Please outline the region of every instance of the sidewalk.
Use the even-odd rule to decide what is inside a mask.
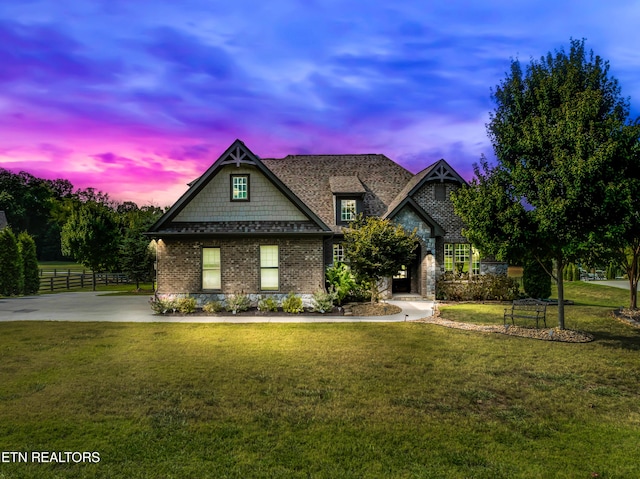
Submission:
[[[394,322],[409,321],[430,317],[433,312],[433,301],[387,301],[402,308],[402,312],[394,315],[361,317],[353,316],[330,316],[312,315],[278,316],[197,316],[161,316],[153,314],[148,303],[150,296],[104,296],[105,293],[93,292],[72,292],[45,295],[11,298],[0,298],[0,321],[64,321],[87,322],[99,321],[114,322],[168,322],[191,323],[308,323],[345,322]]]

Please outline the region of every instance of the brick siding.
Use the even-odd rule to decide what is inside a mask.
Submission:
[[[194,294],[202,292],[202,247],[221,247],[221,275],[222,289],[219,293],[228,294],[243,292],[255,294],[260,293],[260,245],[279,245],[279,293],[311,294],[324,288],[323,238],[319,237],[251,237],[188,240],[184,239],[178,240],[169,239],[158,241],[158,293],[162,295],[186,293]]]

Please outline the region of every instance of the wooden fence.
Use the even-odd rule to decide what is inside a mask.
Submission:
[[[83,271],[81,272],[69,270],[59,270],[47,271],[40,269],[40,292],[62,290],[94,288],[94,277],[95,279],[95,285],[103,284],[108,285],[128,284],[130,281],[127,275],[123,273],[98,273],[94,274],[90,272]]]

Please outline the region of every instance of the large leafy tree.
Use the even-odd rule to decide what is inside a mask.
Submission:
[[[492,93],[497,108],[491,113],[487,128],[498,162],[491,167],[486,161],[476,168],[476,177],[469,186],[453,196],[456,211],[467,224],[465,235],[485,253],[493,254],[502,259],[521,259],[526,255],[537,259],[542,264],[553,258],[556,270],[549,272],[558,284],[558,320],[560,329],[564,329],[564,294],[562,272],[564,265],[585,255],[603,232],[623,215],[619,202],[621,193],[619,160],[629,152],[629,102],[621,96],[617,80],[609,76],[609,63],[585,49],[584,41],[571,40],[569,53],[563,49],[531,61],[524,71],[518,60],[512,60],[510,72]]]
[[[629,145],[627,149],[628,154],[619,159],[620,173],[620,178],[617,184],[618,189],[617,206],[622,213],[617,221],[608,225],[602,236],[603,240],[600,246],[593,249],[592,260],[604,262],[612,261],[626,273],[630,288],[630,308],[637,309],[638,285],[640,278],[640,143],[638,139],[640,126],[632,125],[627,128]]]
[[[365,217],[361,215],[344,230],[344,242],[345,258],[350,267],[358,277],[367,281],[371,287],[371,302],[375,302],[378,292],[378,283],[384,278],[389,277],[397,273],[403,265],[408,265],[415,257],[415,251],[417,244],[415,233],[408,234],[402,227],[387,220],[376,217]]]
[[[113,270],[117,262],[121,238],[121,234],[115,212],[105,204],[91,201],[84,203],[74,210],[69,219],[62,229],[62,248],[63,254],[70,256],[94,272]]]

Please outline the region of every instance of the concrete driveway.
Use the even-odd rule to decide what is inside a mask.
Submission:
[[[11,298],[0,298],[0,321],[65,321],[88,322],[92,321],[135,322],[238,323],[357,322],[394,322],[419,319],[431,316],[433,311],[433,301],[389,301],[390,304],[395,304],[402,308],[402,312],[394,315],[373,317],[326,317],[317,315],[309,316],[302,315],[277,317],[273,316],[165,316],[154,315],[148,303],[151,296],[106,296],[102,293],[90,292],[63,293]]]
[[[589,281],[589,283],[614,287],[628,290],[630,289],[629,282],[629,281],[625,279],[626,280],[619,280]]]

